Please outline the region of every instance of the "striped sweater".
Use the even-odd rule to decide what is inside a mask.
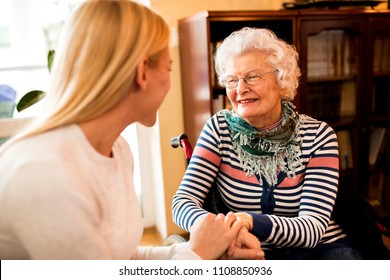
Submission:
[[[305,115],[299,115],[300,123],[299,134],[302,139],[301,154],[302,165],[296,169],[296,177],[289,177],[284,173],[278,174],[278,183],[271,188],[264,179],[261,186],[256,175],[248,176],[246,172],[242,167],[239,159],[234,149],[226,120],[221,111],[208,120],[203,129],[194,149],[191,159],[179,189],[173,199],[172,207],[174,223],[188,231],[192,224],[206,212],[202,208],[205,197],[211,187],[216,187],[225,203],[233,212],[244,211],[250,213],[253,217],[253,226],[252,233],[256,235],[262,243],[264,249],[283,247],[290,247],[313,248],[319,243],[329,243],[346,236],[334,221],[330,219],[336,197],[338,187],[339,165],[337,136],[333,129],[324,122],[313,119]]]

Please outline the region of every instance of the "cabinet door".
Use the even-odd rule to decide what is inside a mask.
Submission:
[[[362,68],[365,63],[362,56],[364,35],[366,27],[360,19],[345,19],[317,20],[311,19],[301,21],[299,48],[301,57],[301,64],[302,76],[300,90],[298,97],[300,112],[320,120],[326,121],[338,134],[340,158],[340,185],[347,189],[356,190],[357,172],[358,164],[361,157],[357,152],[360,142],[364,140],[361,134],[360,108],[359,103],[364,95],[363,91]]]
[[[368,110],[370,115],[370,124],[369,165],[369,171],[368,194],[382,203],[386,210],[390,211],[390,115],[390,18],[378,17],[369,21],[370,35],[369,43],[370,63],[369,65],[372,75],[368,80],[368,91],[370,94]]]
[[[326,121],[334,127],[352,125],[358,112],[357,97],[360,94],[359,87],[362,83],[360,75],[363,62],[361,61],[364,26],[361,21],[339,20],[319,21],[311,20],[307,21],[303,20],[301,25],[300,42],[301,67],[302,73],[300,97],[300,111],[306,113],[315,118]]]
[[[370,51],[372,59],[370,66],[372,70],[371,97],[371,116],[373,121],[378,121],[382,120],[390,121],[390,18],[379,18],[370,20],[370,37],[369,41],[370,45]]]

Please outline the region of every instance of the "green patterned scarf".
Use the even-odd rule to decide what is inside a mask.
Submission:
[[[278,181],[278,172],[285,172],[288,177],[295,177],[296,168],[301,165],[301,139],[298,133],[300,125],[298,115],[294,112],[295,107],[291,102],[283,101],[282,104],[283,113],[281,126],[269,131],[260,131],[253,127],[233,111],[225,110],[224,114],[228,124],[233,142],[233,146],[239,157],[241,163],[248,176],[254,174],[259,175],[261,185],[263,185],[263,177],[270,186],[275,186]]]

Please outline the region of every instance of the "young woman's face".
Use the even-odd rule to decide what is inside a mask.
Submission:
[[[170,74],[172,62],[168,46],[161,54],[156,62],[148,69],[147,73],[148,85],[148,89],[143,98],[142,107],[143,114],[138,122],[146,126],[151,126],[155,125],[157,112],[170,88]]]
[[[259,128],[266,127],[275,123],[281,118],[281,89],[277,82],[276,74],[276,70],[266,61],[268,54],[264,52],[250,52],[233,58],[228,65],[227,74],[239,78],[237,87],[230,89],[226,88],[226,92],[229,99],[235,112],[253,126]],[[253,73],[261,78],[256,85],[249,85],[241,78],[248,77],[248,73]]]

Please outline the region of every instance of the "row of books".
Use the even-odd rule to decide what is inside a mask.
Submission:
[[[370,175],[368,184],[368,195],[376,199],[381,202],[384,207],[390,208],[390,174],[388,174],[390,166],[390,127],[375,127],[371,132],[370,142],[369,157],[369,163],[371,167],[374,167]]]
[[[352,79],[347,81],[340,81],[317,83],[310,83],[308,87],[307,104],[307,111],[308,115],[321,120],[328,121],[337,120],[344,117],[354,116],[356,111],[356,83]]]
[[[356,61],[351,50],[351,41],[352,39],[349,33],[342,30],[326,30],[317,35],[309,36],[308,39],[308,57],[307,72],[308,78],[340,76],[349,76],[356,73]]]
[[[374,62],[373,69],[374,67],[374,72],[390,72],[390,37],[381,37],[377,36],[374,42]]]
[[[377,167],[376,169],[378,170],[390,167],[390,127],[376,127],[372,129],[370,137],[369,158],[369,165],[372,167]],[[340,166],[340,170],[345,170],[353,167],[353,143],[351,133],[349,130],[337,130],[336,133],[338,137],[339,148]]]
[[[385,206],[390,207],[390,174],[388,174],[390,167],[390,127],[376,127],[371,132],[369,155],[369,163],[372,168],[370,174],[368,184],[368,194],[369,196],[378,200]],[[344,171],[353,168],[354,161],[353,146],[353,141],[351,133],[349,130],[341,130],[336,131],[338,138],[339,148],[340,170]]]
[[[210,76],[211,82],[211,86],[213,87],[217,87],[218,85],[218,80],[217,75],[215,70],[214,61],[214,55],[218,47],[221,43],[221,41],[217,41],[219,42],[211,42],[210,45],[211,60],[210,67],[210,72],[211,78]]]

